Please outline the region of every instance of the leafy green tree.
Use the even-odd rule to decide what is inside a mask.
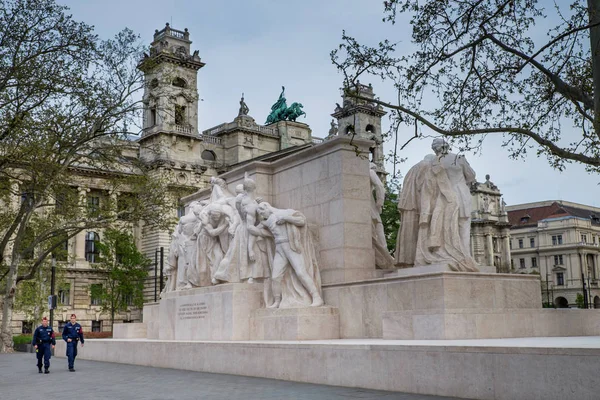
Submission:
[[[110,314],[111,320],[111,331],[114,324],[115,314],[122,311],[126,311],[131,307],[141,308],[143,304],[143,297],[144,281],[148,275],[148,268],[152,261],[143,255],[137,248],[133,237],[130,233],[115,229],[106,229],[103,234],[101,240],[97,244],[99,251],[99,262],[91,265],[100,271],[103,278],[101,285],[92,285],[92,297],[100,299],[102,311]]]
[[[143,89],[143,74],[136,67],[143,54],[143,49],[136,34],[126,29],[109,40],[100,40],[90,25],[75,21],[53,0],[0,0],[0,306],[2,313],[0,332],[0,352],[12,351],[11,321],[18,284],[36,278],[38,270],[50,268],[49,256],[64,247],[65,242],[82,231],[107,229],[123,219],[164,227],[168,213],[162,211],[169,207],[172,200],[166,196],[165,184],[137,161],[137,152],[128,135],[140,133],[137,125],[143,105],[136,94]],[[119,207],[117,199],[109,198],[98,208],[88,208],[84,193],[79,188],[83,180],[77,174],[89,174],[99,170],[104,171],[102,182],[107,193],[131,193],[127,207]]]
[[[27,321],[32,321],[34,326],[39,322],[44,315],[48,315],[48,297],[51,293],[51,269],[39,269],[35,278],[23,282],[18,286],[13,310],[21,312],[25,315]],[[55,281],[56,288],[61,287],[64,282],[64,271],[60,268],[56,268]]]
[[[578,308],[583,309],[585,308],[585,304],[584,297],[581,293],[577,293],[576,300],[577,301],[575,301]]]
[[[368,101],[355,90],[358,80],[367,75],[377,76],[392,83],[396,91],[393,99],[386,101],[377,99],[373,102],[392,110],[392,126],[397,130],[403,123],[415,127],[415,137],[423,137],[423,128],[448,137],[463,150],[478,148],[487,135],[501,135],[511,157],[522,157],[531,149],[539,156],[545,156],[553,167],[562,170],[568,162],[582,163],[589,172],[600,172],[600,50],[600,2],[596,0],[541,2],[533,0],[387,0],[383,2],[384,23],[398,24],[398,35],[384,39],[374,46],[366,45],[344,32],[341,44],[331,55],[332,61],[344,75],[346,95]],[[407,38],[411,38],[415,51],[407,51]],[[407,23],[412,31],[412,36],[407,34]]]
[[[393,254],[395,252],[397,235],[400,225],[400,213],[398,209],[398,199],[400,187],[396,179],[386,183],[386,194],[382,210],[381,217],[384,228],[388,250]]]

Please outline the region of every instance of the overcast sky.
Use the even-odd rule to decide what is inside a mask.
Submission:
[[[198,0],[56,0],[61,4],[69,6],[74,18],[95,26],[97,33],[104,38],[109,38],[125,27],[133,29],[149,46],[155,29],[162,29],[167,21],[176,29],[189,28],[192,50],[197,50],[206,66],[199,71],[199,125],[201,131],[224,122],[230,122],[237,114],[240,96],[243,91],[252,116],[262,124],[279,95],[281,86],[285,86],[288,103],[301,102],[308,116],[298,121],[309,123],[315,137],[326,137],[336,101],[341,103],[340,93],[341,77],[330,61],[330,52],[339,44],[343,29],[364,44],[375,44],[386,37],[410,49],[410,30],[408,24],[400,22],[394,26],[382,22],[383,6],[381,0],[304,0],[295,2],[278,0],[230,0],[225,2]],[[500,148],[500,139],[491,137],[486,139],[482,154],[467,154],[467,158],[477,173],[479,181],[484,181],[487,173],[502,192],[508,205],[545,200],[566,200],[600,207],[600,176],[587,174],[582,166],[571,165],[562,173],[552,169],[545,160],[531,156],[525,161],[511,161],[506,151]],[[409,159],[397,167],[403,173],[430,152],[431,139],[411,142],[399,156]],[[391,84],[372,79],[374,90],[383,101],[393,102],[394,94]],[[400,144],[414,134],[410,127],[401,131]],[[389,126],[388,119],[383,117],[384,131]],[[386,150],[391,151],[394,143],[387,143]]]

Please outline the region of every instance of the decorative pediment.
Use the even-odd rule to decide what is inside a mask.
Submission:
[[[552,269],[553,272],[565,272],[567,270],[564,266],[560,265],[554,265],[554,267]]]

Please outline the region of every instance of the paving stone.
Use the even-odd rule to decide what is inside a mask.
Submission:
[[[133,399],[156,400],[195,400],[199,399],[216,400],[278,400],[283,399],[306,400],[343,400],[364,399],[387,400],[448,400],[452,398],[310,384],[268,379],[207,373],[81,360],[76,360],[74,373],[68,371],[66,358],[51,358],[50,374],[38,374],[35,355],[27,353],[14,353],[12,354],[0,354],[0,400],[16,400],[36,398],[73,398],[79,400],[108,400]]]

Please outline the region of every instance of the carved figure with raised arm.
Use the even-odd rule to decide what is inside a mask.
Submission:
[[[278,209],[265,202],[261,202],[256,209],[263,220],[256,228],[256,233],[264,237],[273,237],[275,245],[275,251],[272,263],[270,281],[265,283],[270,286],[272,292],[266,301],[269,308],[286,308],[312,306],[320,306],[324,304],[321,293],[321,279],[317,259],[305,216],[298,211],[289,209]]]

